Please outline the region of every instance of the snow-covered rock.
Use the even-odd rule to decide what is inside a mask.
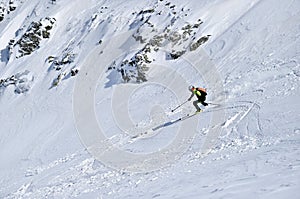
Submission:
[[[0,182],[0,198],[249,198],[298,198],[300,185],[300,169],[299,165],[300,131],[299,121],[300,109],[300,42],[299,38],[300,2],[291,0],[284,1],[266,0],[243,1],[193,0],[125,1],[67,0],[61,1],[39,0],[5,0],[0,3]],[[209,106],[202,113],[185,120],[179,119],[194,111],[193,102],[185,101],[190,95],[188,85],[206,87]],[[92,134],[98,127],[104,134]]]

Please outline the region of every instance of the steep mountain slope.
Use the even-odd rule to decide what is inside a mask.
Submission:
[[[240,1],[236,0],[224,1],[164,1],[95,1],[38,1],[5,0],[0,3],[0,48],[1,52],[0,73],[0,168],[1,198],[165,198],[297,198],[300,183],[299,156],[300,137],[299,116],[300,44],[299,40],[300,2],[291,0],[280,2],[274,0]],[[186,87],[191,84],[207,87],[208,91],[207,101],[212,104],[204,109],[203,113],[183,121],[177,119],[194,110],[192,103],[186,103],[174,112],[170,110],[186,100],[190,94]],[[91,125],[95,119],[106,137],[102,138],[100,134],[93,136],[96,127]],[[142,154],[153,158],[135,162],[141,156],[126,156],[129,154]],[[144,171],[137,173],[128,171]]]

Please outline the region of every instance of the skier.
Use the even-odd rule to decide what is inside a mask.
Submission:
[[[193,100],[193,104],[197,110],[196,113],[200,112],[201,110],[198,105],[198,103],[200,103],[205,106],[209,105],[205,102],[207,93],[206,94],[206,90],[205,88],[201,88],[201,87],[196,88],[193,86],[189,86],[189,90],[193,93],[192,94],[188,99],[189,102],[193,97],[195,95],[196,95],[198,99],[194,101]]]

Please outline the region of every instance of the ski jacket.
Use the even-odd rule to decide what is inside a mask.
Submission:
[[[207,95],[206,90],[205,88],[197,87],[199,88],[195,88],[193,91],[193,92],[198,98],[202,96],[203,97],[205,97]]]

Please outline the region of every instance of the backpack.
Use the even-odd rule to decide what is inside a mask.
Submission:
[[[207,94],[206,89],[204,88],[199,87],[195,89],[200,92],[202,96],[206,96]]]

